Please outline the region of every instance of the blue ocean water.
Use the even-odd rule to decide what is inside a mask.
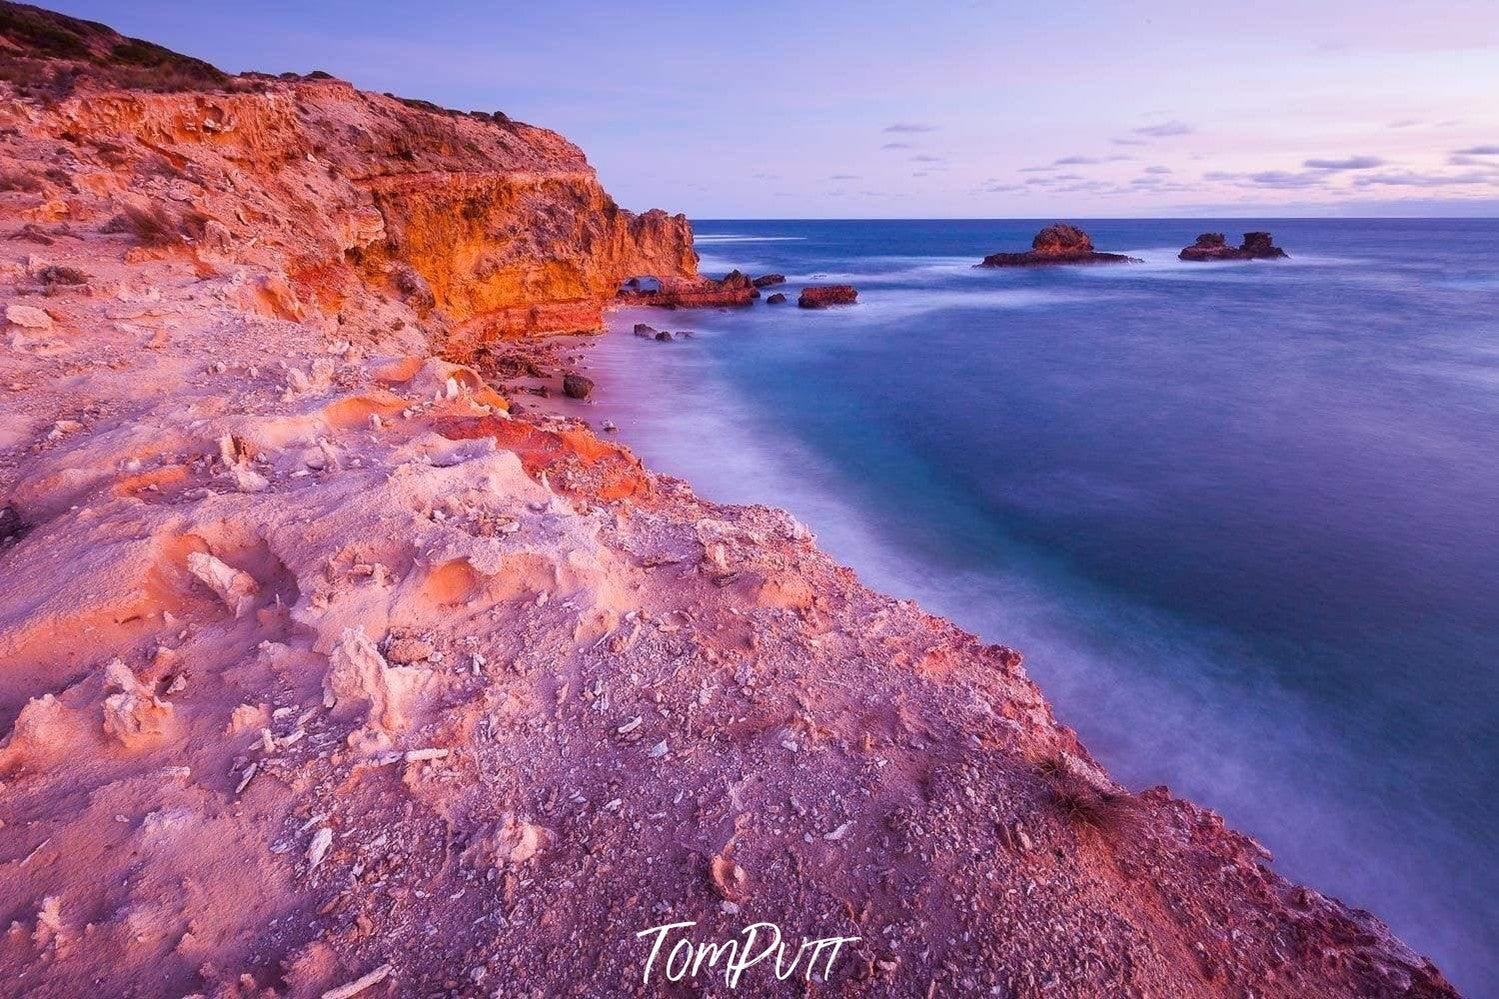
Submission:
[[[620,312],[587,360],[600,385],[589,419],[611,418],[641,457],[716,500],[769,502],[792,510],[873,587],[918,600],[990,640],[1017,646],[1058,712],[1123,782],[1138,788],[1161,782],[1212,807],[1269,846],[1282,872],[1377,913],[1471,994],[1499,994],[1499,373],[1499,220],[1082,220],[1099,248],[1145,258],[1139,265],[1021,270],[974,270],[983,254],[1026,247],[1042,221],[1003,221],[717,221],[696,223],[705,273],[783,271],[791,294],[809,281],[855,283],[860,305],[821,313],[761,304],[746,310]],[[1202,231],[1239,232],[1269,228],[1291,261],[1185,265],[1174,254]],[[634,321],[697,334],[668,345],[629,336]]]

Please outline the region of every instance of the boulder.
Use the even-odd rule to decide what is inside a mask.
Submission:
[[[784,275],[776,273],[772,273],[755,278],[752,283],[755,288],[762,288],[785,283],[786,279]]]
[[[785,293],[774,293],[766,298],[766,304],[771,305],[784,304],[787,300]]]
[[[857,290],[848,285],[822,285],[820,286],[808,286],[801,291],[797,304],[803,309],[822,309],[837,305],[851,305],[857,301]]]
[[[48,329],[52,327],[53,323],[52,317],[43,309],[31,306],[15,304],[5,307],[5,318],[10,324],[32,329]]]
[[[1139,259],[1120,254],[1095,251],[1091,238],[1082,230],[1066,223],[1058,223],[1041,229],[1033,239],[1031,251],[1021,252],[1003,252],[986,256],[979,266],[990,267],[1040,266],[1062,264],[1121,263],[1139,263]]]
[[[673,340],[672,334],[668,331],[663,330],[656,333],[654,339],[661,342],[669,342]]]
[[[1284,258],[1288,255],[1280,248],[1273,245],[1270,232],[1246,232],[1239,247],[1229,246],[1223,233],[1204,233],[1199,235],[1194,244],[1180,251],[1179,260],[1201,262]]]
[[[647,324],[643,323],[635,323],[633,329],[634,336],[648,338],[654,338],[658,331]]]
[[[563,391],[567,397],[575,399],[586,399],[594,387],[593,381],[585,376],[571,372],[564,374],[563,383]]]

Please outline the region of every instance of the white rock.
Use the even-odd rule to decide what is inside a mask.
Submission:
[[[314,835],[309,845],[306,856],[308,861],[308,872],[315,870],[325,857],[332,844],[333,834],[332,829],[324,825]]]
[[[15,325],[33,329],[50,329],[53,325],[52,317],[45,311],[36,307],[17,304],[6,306],[5,317],[7,321]]]
[[[193,575],[212,589],[234,613],[237,619],[253,606],[259,588],[253,577],[243,571],[235,569],[213,555],[201,552],[191,552],[187,558],[188,569]]]

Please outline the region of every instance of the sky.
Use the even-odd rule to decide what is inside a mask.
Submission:
[[[635,210],[658,207],[700,218],[1016,217],[1188,217],[1358,215],[1499,216],[1499,0],[1260,1],[1253,4],[1077,2],[756,2],[751,4],[550,2],[221,2],[59,0],[52,7],[207,60],[228,71],[326,71],[366,89],[426,99],[462,110],[492,110],[559,131],[582,147],[616,201]]]

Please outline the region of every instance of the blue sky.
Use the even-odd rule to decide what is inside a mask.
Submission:
[[[52,6],[210,60],[226,70],[325,70],[367,89],[429,99],[455,108],[497,110],[559,131],[582,146],[616,200],[631,208],[661,207],[699,217],[1047,217],[1362,214],[1499,215],[1499,2],[1261,2],[1246,4],[1075,2],[1050,4],[867,2],[716,4],[661,3],[283,2],[247,4],[69,1]]]

